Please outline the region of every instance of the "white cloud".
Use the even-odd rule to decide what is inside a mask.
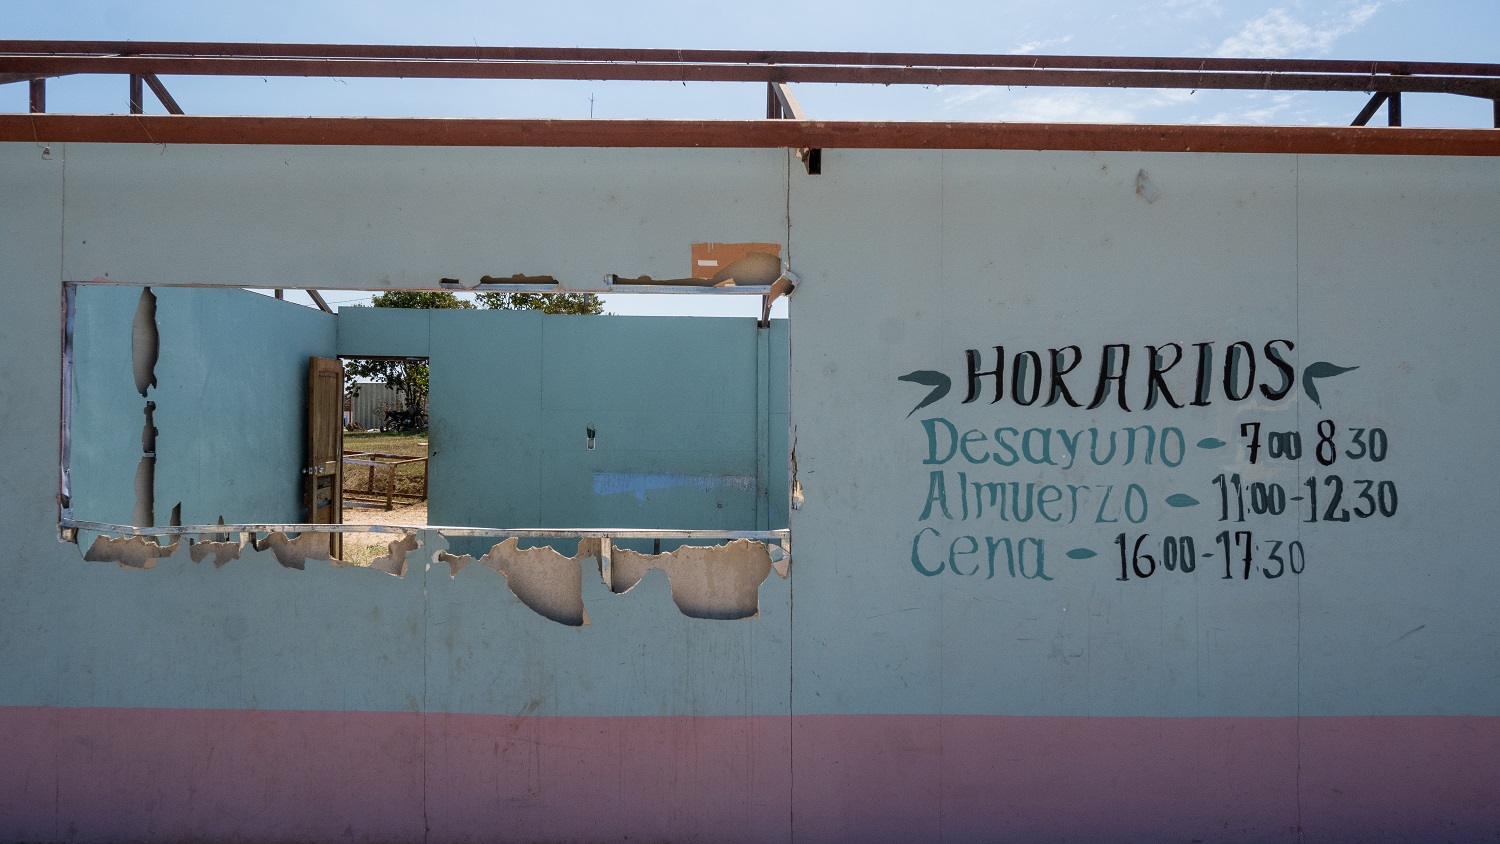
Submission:
[[[1269,102],[1259,95],[1250,97],[1251,102],[1228,110],[1217,112],[1203,121],[1210,124],[1268,124],[1274,121],[1283,124],[1288,121],[1276,119],[1288,111],[1293,105],[1292,95],[1287,93],[1279,93],[1270,96]]]
[[[992,119],[1010,122],[1067,123],[1123,123],[1136,122],[1136,112],[1126,104],[1107,102],[1093,91],[1060,90],[1043,94],[1027,94],[1019,96],[995,109]]]
[[[1048,39],[1039,39],[1022,42],[1010,50],[1010,54],[1034,54],[1041,50],[1072,42],[1073,36],[1069,34],[1058,38]]]
[[[1039,88],[1012,89],[1006,88],[967,87],[951,91],[944,97],[943,107],[962,114],[960,119],[980,121],[1089,123],[1182,122],[1184,112],[1194,101],[1194,92],[1186,90],[1120,90],[1112,89],[1090,90]]]
[[[1287,92],[1253,94],[1243,103],[1229,109],[1217,112],[1197,122],[1212,124],[1253,125],[1329,125],[1327,111],[1316,107],[1307,94]]]
[[[1224,40],[1215,53],[1222,57],[1241,57],[1272,58],[1327,53],[1338,39],[1363,25],[1379,10],[1382,2],[1366,2],[1352,7],[1340,15],[1328,17],[1314,25],[1295,17],[1284,8],[1273,8],[1260,17],[1249,21],[1235,34]]]

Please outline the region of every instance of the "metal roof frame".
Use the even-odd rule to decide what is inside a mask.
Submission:
[[[30,82],[32,115],[0,115],[0,141],[146,143],[433,145],[437,146],[764,147],[795,149],[810,173],[817,172],[824,148],[1026,149],[1500,156],[1500,134],[1488,129],[1376,129],[1364,126],[1383,104],[1392,127],[1400,125],[1402,93],[1438,93],[1490,99],[1500,128],[1500,64],[1274,59],[1068,56],[845,52],[162,42],[0,40],[0,82]],[[572,120],[532,119],[217,117],[185,116],[160,79],[162,75],[755,82],[767,84],[767,112],[764,120]],[[808,83],[952,85],[1365,92],[1372,96],[1351,127],[1060,124],[903,121],[817,121],[801,113],[787,86],[791,82]],[[45,79],[74,74],[118,74],[130,77],[129,115],[45,115]],[[142,98],[148,85],[171,115],[144,116]]]

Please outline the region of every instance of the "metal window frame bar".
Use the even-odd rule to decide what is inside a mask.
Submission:
[[[261,284],[240,284],[230,285],[207,282],[164,282],[147,280],[104,278],[64,280],[63,286],[109,286],[181,288],[239,288],[274,289],[278,294],[286,290],[301,290],[313,296],[319,309],[331,313],[319,291],[383,293],[394,290],[416,292],[517,292],[550,294],[569,293],[618,294],[665,293],[691,295],[748,295],[771,296],[772,300],[792,294],[801,278],[789,269],[784,269],[780,277],[769,285],[704,286],[700,284],[655,284],[647,276],[645,281],[628,283],[611,274],[604,276],[604,286],[598,287],[556,282],[548,284],[516,283],[484,283],[466,286],[451,279],[440,279],[438,283],[404,285],[398,288],[323,286],[316,287],[291,285],[276,281],[267,281]]]
[[[80,520],[69,517],[60,520],[60,527],[123,536],[159,537],[217,535],[232,533],[375,533],[408,534],[431,532],[447,537],[544,538],[605,538],[624,541],[646,539],[731,541],[739,538],[785,545],[790,539],[790,529],[750,530],[619,528],[495,528],[464,526],[402,526],[374,524],[249,523],[148,527]]]

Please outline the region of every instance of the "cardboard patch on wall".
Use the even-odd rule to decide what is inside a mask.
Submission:
[[[751,256],[755,253],[776,259],[777,273],[766,279],[754,278],[735,279],[741,285],[770,284],[779,273],[780,243],[693,243],[690,248],[691,266],[690,278],[717,280],[725,278],[721,273],[734,264],[751,257],[750,263],[756,263]],[[748,268],[748,263],[740,266]]]

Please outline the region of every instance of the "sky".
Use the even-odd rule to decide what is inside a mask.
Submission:
[[[792,0],[720,3],[655,1],[514,3],[473,0],[56,0],[46,3],[0,0],[2,38],[752,49],[782,49],[1083,55],[1268,57],[1404,61],[1500,62],[1500,0],[1195,0],[1031,2]],[[753,84],[163,77],[163,82],[188,114],[218,114],[609,118],[756,118],[764,114],[764,87]],[[810,117],[829,119],[939,120],[1346,125],[1365,103],[1364,94],[822,85],[797,84],[792,89]],[[59,78],[48,83],[49,112],[114,113],[126,111],[126,83],[120,76]],[[1489,127],[1494,115],[1489,101],[1442,95],[1403,96],[1406,125]],[[754,297],[657,297],[615,295],[606,302],[611,313],[759,313]],[[27,110],[26,85],[0,85],[0,113]],[[330,303],[351,303],[356,295],[333,292]],[[148,93],[147,112],[162,111]]]

